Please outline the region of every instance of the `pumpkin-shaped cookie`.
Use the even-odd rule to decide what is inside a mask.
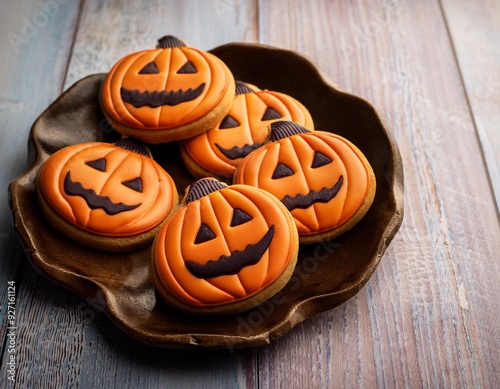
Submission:
[[[291,212],[297,225],[301,243],[312,243],[337,236],[353,227],[366,213],[373,201],[376,185],[374,173],[368,161],[359,149],[347,139],[329,132],[319,131],[310,132],[306,128],[287,121],[277,121],[272,124],[271,136],[273,141],[248,155],[239,166],[234,178],[235,183],[252,185],[268,191],[280,199]]]
[[[273,295],[283,287],[290,278],[296,263],[298,246],[298,236],[291,214],[274,196],[260,189],[245,185],[229,186],[213,178],[203,178],[189,187],[181,205],[164,223],[155,241],[153,251],[153,272],[158,292],[168,304],[185,311],[202,314],[219,314],[240,312],[255,306]]]
[[[38,195],[44,214],[50,222],[64,234],[87,246],[113,252],[128,251],[143,247],[151,243],[160,225],[178,201],[177,191],[174,182],[168,173],[152,159],[148,149],[142,145],[129,139],[123,139],[114,144],[98,142],[85,143],[68,146],[56,152],[46,160],[41,169],[38,182]]]
[[[180,40],[170,35],[160,39],[156,49],[146,50],[130,54],[120,60],[110,71],[103,84],[100,97],[101,104],[104,114],[112,126],[121,133],[149,143],[159,143],[188,138],[205,131],[214,126],[227,114],[234,96],[234,79],[228,67],[217,57],[207,52],[188,46]]]
[[[242,82],[236,82],[236,94],[229,112],[220,123],[211,129],[195,137],[182,141],[181,155],[189,171],[196,177],[214,176],[221,179],[232,178],[237,166],[245,156],[269,140],[271,123],[277,120],[290,120],[313,130],[313,121],[306,107],[289,95],[279,92],[256,89]]]

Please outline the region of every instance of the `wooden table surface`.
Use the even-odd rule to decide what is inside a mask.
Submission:
[[[3,189],[0,193],[0,387],[14,387],[8,373],[11,354],[15,355],[15,382],[18,388],[150,388],[157,387],[334,388],[381,387],[494,388],[500,381],[500,315],[498,289],[500,282],[500,2],[496,0],[404,0],[306,1],[210,0],[130,2],[114,1],[25,0],[0,3],[0,178]],[[6,185],[27,168],[27,142],[31,124],[50,103],[77,80],[89,74],[107,71],[122,55],[154,45],[157,38],[167,34],[177,35],[194,46],[207,50],[228,42],[256,42],[296,51],[312,59],[341,89],[369,100],[383,116],[400,149],[405,171],[405,214],[403,223],[372,278],[357,295],[338,307],[307,320],[271,345],[247,349],[193,350],[160,349],[142,344],[123,333],[98,309],[38,274],[31,266],[12,228]],[[16,332],[15,353],[11,353],[8,321],[8,282],[15,283]]]

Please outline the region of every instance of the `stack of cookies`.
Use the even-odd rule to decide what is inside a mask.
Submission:
[[[335,238],[353,227],[368,211],[375,195],[375,177],[369,162],[354,144],[333,132],[316,130],[308,109],[292,96],[237,80],[223,61],[212,54],[192,47],[172,35],[160,39],[156,48],[127,55],[112,68],[101,87],[100,104],[108,123],[124,137],[114,144],[95,142],[72,145],[59,150],[46,160],[40,171],[37,190],[42,211],[52,225],[74,241],[95,249],[119,253],[151,247],[151,269],[157,292],[169,306],[194,314],[231,314],[250,309],[268,299],[284,287],[293,274],[301,244],[311,244]],[[175,182],[168,172],[168,166],[162,167],[153,158],[146,144],[178,142],[181,158],[194,180],[179,201]]]

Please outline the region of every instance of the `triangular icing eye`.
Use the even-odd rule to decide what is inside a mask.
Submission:
[[[196,236],[194,244],[198,244],[203,243],[211,240],[215,238],[216,236],[213,231],[209,228],[207,224],[203,223],[202,223],[198,232]]]
[[[225,129],[234,128],[240,126],[240,124],[236,119],[229,115],[227,115],[222,121],[219,126],[219,129]]]
[[[311,167],[313,168],[317,168],[328,164],[332,162],[332,161],[330,158],[318,151],[315,151],[313,161]]]
[[[94,160],[85,162],[85,164],[99,171],[104,172],[106,171],[106,162],[105,158],[101,158]]]
[[[278,164],[275,169],[272,176],[272,179],[277,179],[293,175],[295,173],[289,167],[282,163],[278,163]]]
[[[191,61],[187,61],[177,72],[179,74],[192,74],[197,73],[197,71],[195,67]]]
[[[139,74],[158,74],[159,72],[159,70],[157,66],[154,62],[150,62],[144,66],[139,72]]]
[[[240,225],[252,220],[253,218],[249,215],[240,209],[239,208],[235,208],[233,214],[230,226],[233,227]]]
[[[122,182],[123,185],[128,187],[137,192],[142,193],[143,191],[142,183],[142,179],[140,177],[136,177],[136,178]]]
[[[270,107],[268,107],[265,112],[261,119],[262,120],[267,120],[278,119],[282,117],[282,115],[272,108]]]

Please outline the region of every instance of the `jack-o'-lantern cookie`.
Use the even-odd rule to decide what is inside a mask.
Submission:
[[[297,225],[301,243],[312,243],[338,236],[351,228],[366,214],[374,199],[376,184],[374,173],[368,161],[359,149],[347,139],[329,132],[319,131],[310,132],[306,128],[287,121],[278,121],[271,124],[271,142],[248,155],[239,166],[234,177],[234,183],[252,185],[268,191],[280,199],[290,211]]]
[[[245,156],[269,140],[271,123],[277,120],[290,120],[313,130],[313,122],[310,114],[306,107],[294,98],[284,93],[267,90],[262,90],[241,82],[236,82],[236,94],[229,112],[219,124],[209,130],[195,137],[186,140],[181,143],[181,155],[186,166],[191,173],[197,178],[211,176],[223,179],[232,178],[237,166]]]
[[[115,252],[131,251],[151,244],[162,222],[178,202],[176,186],[170,175],[152,159],[148,149],[140,143],[125,138],[113,144],[94,142],[71,145],[57,151],[44,162],[39,174],[37,191],[42,210],[48,221],[63,234],[84,245],[106,251]]]
[[[213,178],[205,178],[195,182],[189,187],[183,200],[177,210],[165,221],[153,245],[152,268],[157,291],[166,303],[178,309],[197,314],[224,314],[241,312],[257,305],[270,297],[283,288],[291,276],[296,264],[298,249],[298,237],[296,227],[288,210],[272,195],[260,189],[245,185],[229,186]]]
[[[229,110],[234,96],[235,84],[231,71],[219,58],[207,52],[188,46],[180,40],[172,36],[165,36],[159,40],[157,48],[133,53],[126,56],[116,63],[107,76],[101,89],[100,98],[101,106],[108,121],[119,133],[150,143],[161,143],[188,138],[206,131],[220,122]]]

